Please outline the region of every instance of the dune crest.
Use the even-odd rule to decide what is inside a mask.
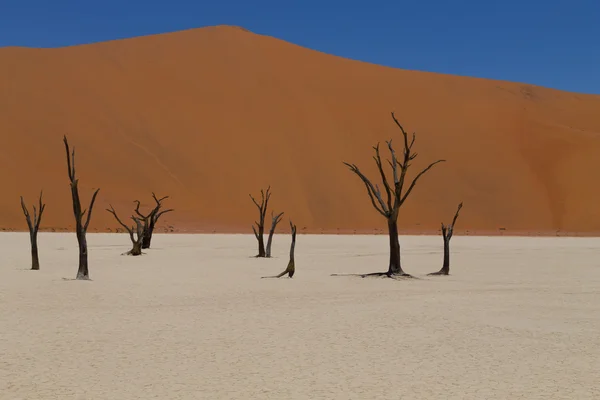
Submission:
[[[169,207],[176,209],[161,222],[171,231],[250,232],[256,209],[247,195],[271,184],[273,193],[271,207],[298,222],[299,232],[373,232],[386,224],[371,206],[364,188],[341,162],[354,162],[374,180],[377,175],[370,146],[401,136],[389,114],[394,111],[407,130],[417,132],[418,167],[440,157],[449,161],[423,178],[400,213],[399,224],[402,231],[433,232],[452,215],[457,204],[463,200],[465,208],[456,231],[538,233],[559,231],[589,234],[600,232],[600,187],[594,184],[600,165],[600,96],[572,93],[524,84],[395,69],[328,55],[236,27],[222,26],[56,49],[0,48],[0,187],[0,229],[27,230],[19,204],[19,195],[33,199],[42,188],[48,206],[42,230],[72,230],[74,226],[62,138],[65,133],[77,151],[82,198],[87,199],[100,186],[97,209],[104,210],[111,203],[120,214],[133,210],[136,198],[145,206],[152,206],[151,192],[170,196]],[[117,228],[111,214],[98,210],[90,226],[90,232]]]

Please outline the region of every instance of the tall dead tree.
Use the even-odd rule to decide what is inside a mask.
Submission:
[[[169,198],[169,195],[158,199],[153,191],[152,196],[156,204],[153,209],[149,213],[145,215],[141,213],[140,208],[140,202],[136,200],[137,205],[135,211],[138,216],[143,222],[143,227],[144,231],[142,245],[142,249],[146,249],[150,248],[153,234],[156,224],[161,216],[166,213],[174,211],[174,209],[161,210],[163,201]]]
[[[142,254],[142,245],[144,237],[144,225],[141,220],[141,219],[135,216],[131,216],[131,219],[134,221],[135,225],[134,227],[130,227],[125,224],[121,220],[118,216],[112,205],[110,205],[110,208],[106,210],[111,213],[115,218],[120,225],[124,227],[129,234],[132,244],[132,249],[125,254],[127,255],[138,256]],[[134,228],[135,230],[135,236],[134,233]]]
[[[93,207],[98,193],[100,189],[96,189],[92,196],[89,208],[82,210],[78,189],[78,179],[76,178],[75,159],[75,149],[70,152],[66,134],[63,141],[65,145],[67,160],[68,171],[72,196],[73,210],[76,223],[76,234],[79,246],[79,265],[76,279],[81,280],[89,280],[88,255],[86,234],[90,223]],[[87,211],[87,216],[84,223],[83,219]]]
[[[272,222],[267,242],[266,251],[266,257],[269,258],[271,257],[271,248],[273,236],[277,225],[280,221],[281,218],[284,213],[285,212],[282,212],[276,215],[272,212],[271,217],[272,215]]]
[[[463,205],[462,201],[458,206],[457,210],[450,226],[446,226],[443,222],[441,225],[441,229],[443,238],[444,246],[444,252],[443,265],[440,271],[433,273],[427,274],[431,276],[438,275],[449,275],[450,265],[450,239],[452,238],[455,224],[459,215],[459,213]]]
[[[411,276],[404,272],[401,265],[400,250],[397,221],[400,209],[413,190],[419,179],[435,165],[446,160],[438,160],[430,164],[418,173],[409,184],[407,173],[411,166],[411,162],[417,157],[417,153],[412,150],[417,135],[413,132],[410,142],[407,133],[392,112],[391,116],[403,135],[403,142],[404,148],[403,155],[398,159],[392,144],[392,140],[386,141],[392,160],[387,160],[392,169],[393,177],[393,182],[389,183],[384,169],[379,150],[379,144],[373,147],[375,154],[374,159],[379,171],[386,197],[385,201],[377,184],[373,185],[369,179],[363,174],[355,164],[343,163],[360,178],[366,188],[373,207],[387,220],[390,246],[390,258],[387,272],[365,274],[360,276],[386,276],[390,277],[403,276]]]
[[[250,197],[258,209],[259,211],[259,218],[257,222],[255,222],[256,228],[254,225],[252,226],[255,236],[258,241],[258,255],[255,257],[266,257],[266,253],[265,248],[263,234],[264,236],[264,223],[269,201],[271,195],[269,186],[266,191],[261,189],[261,200],[260,205],[256,200],[250,193]]]
[[[266,276],[261,278],[279,278],[287,274],[289,278],[293,277],[295,273],[295,259],[294,252],[295,254],[296,234],[296,226],[290,221],[291,232],[292,236],[292,240],[290,248],[290,257],[287,268],[283,272],[278,275],[274,276]]]
[[[24,200],[22,196],[20,198],[21,202],[21,206],[27,222],[30,234],[31,251],[32,261],[32,265],[31,270],[39,270],[40,268],[38,252],[37,237],[38,232],[43,212],[45,208],[45,205],[42,200],[42,192],[40,192],[38,209],[34,204],[33,209],[33,219],[32,219],[26,206]]]

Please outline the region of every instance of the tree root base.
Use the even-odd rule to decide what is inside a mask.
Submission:
[[[130,250],[130,251],[123,253],[121,253],[121,255],[128,256],[140,256],[145,254],[147,254],[142,252],[140,253],[135,252],[135,253]]]
[[[387,272],[376,272],[378,273],[356,274],[331,274],[331,276],[353,276],[362,278],[371,277],[376,277],[389,278],[397,280],[402,279],[419,279],[407,273],[395,274],[391,274]]]
[[[63,276],[62,281],[85,281],[92,282],[93,280],[89,278],[80,279],[74,278],[68,278],[64,277]]]
[[[448,276],[449,274],[449,272],[443,271],[440,271],[436,272],[427,274],[427,276]]]

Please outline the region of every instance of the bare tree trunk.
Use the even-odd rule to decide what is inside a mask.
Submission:
[[[32,270],[39,270],[40,268],[37,239],[37,234],[30,234],[31,249],[32,263]]]
[[[81,280],[89,280],[88,256],[86,234],[91,218],[93,207],[98,193],[100,189],[96,189],[93,195],[88,209],[82,211],[78,189],[78,179],[76,178],[75,161],[75,149],[70,153],[68,142],[66,136],[64,136],[64,141],[66,152],[73,206],[73,211],[76,223],[76,234],[79,246],[79,262],[78,271],[76,279]],[[87,211],[87,217],[85,223],[83,223],[83,218]]]
[[[141,241],[137,241],[133,243],[133,245],[132,249],[126,254],[134,256],[138,256],[142,254],[142,243]]]
[[[444,246],[444,251],[443,266],[438,272],[427,274],[431,276],[440,275],[446,276],[449,275],[450,267],[450,241],[453,235],[454,229],[455,224],[459,215],[459,213],[463,205],[462,201],[458,206],[458,207],[452,222],[450,226],[445,226],[443,222],[441,225],[441,229],[443,238]]]
[[[259,220],[255,222],[256,226],[252,226],[254,234],[257,239],[258,243],[258,255],[255,257],[262,258],[266,257],[266,254],[264,242],[264,223],[269,201],[271,195],[269,186],[266,191],[266,194],[261,188],[261,201],[260,205],[250,193],[250,197],[259,210]]]
[[[266,257],[266,252],[265,248],[263,235],[264,233],[264,228],[259,228],[258,233],[257,235],[255,231],[255,234],[258,240],[258,254],[259,255],[255,256],[259,258]]]
[[[149,249],[151,246],[152,237],[155,226],[155,223],[153,218],[151,218],[146,226],[144,230],[144,236],[142,246],[143,249]]]
[[[449,275],[450,263],[450,237],[446,234],[446,230],[444,228],[442,233],[443,239],[443,265],[441,269],[437,272],[428,274],[429,276],[442,275]]]
[[[447,235],[444,239],[444,252],[443,265],[441,270],[440,271],[443,275],[447,275],[449,274],[450,262],[450,244],[449,246],[450,241]]]
[[[89,279],[88,253],[87,250],[87,241],[85,232],[82,231],[77,233],[77,237],[79,246],[79,262],[78,271],[76,279],[79,280],[85,280]]]
[[[375,276],[402,277],[412,277],[403,271],[401,264],[400,246],[397,222],[393,217],[388,220],[389,241],[390,247],[390,254],[388,271],[384,273],[380,272],[364,274],[361,274],[362,277]]]
[[[291,241],[289,260],[288,266],[286,270],[288,273],[289,279],[293,277],[295,273],[295,256],[296,234],[296,225],[294,224],[290,221],[290,224],[292,236],[292,243]]]
[[[45,206],[42,200],[43,194],[44,193],[40,192],[39,201],[39,215],[38,210],[34,204],[33,209],[34,215],[32,219],[26,206],[23,198],[21,195],[21,206],[27,222],[30,234],[32,265],[31,270],[39,270],[40,268],[39,258],[38,251],[37,236],[39,229],[43,212],[44,212]]]
[[[292,240],[290,248],[290,257],[289,262],[287,268],[283,272],[278,275],[274,276],[266,276],[261,278],[279,278],[287,274],[289,278],[293,277],[295,273],[295,255],[296,233],[296,226],[290,220],[290,224],[292,235]]]
[[[284,213],[285,212],[281,212],[281,213],[275,216],[274,216],[272,212],[272,223],[269,234],[266,249],[266,257],[269,258],[271,257],[271,249],[273,236],[277,225],[280,221],[281,218]]]
[[[397,223],[395,220],[391,219],[388,222],[389,235],[390,247],[390,261],[387,275],[406,275],[402,269],[401,264],[399,239]]]

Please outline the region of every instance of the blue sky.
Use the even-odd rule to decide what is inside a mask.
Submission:
[[[523,82],[578,92],[600,94],[600,0],[455,0],[369,1],[306,0],[302,1],[232,0],[170,0],[166,1],[146,0],[0,0],[0,46],[59,47],[220,24],[239,25],[257,33],[266,34],[304,46],[340,56],[394,67]]]

